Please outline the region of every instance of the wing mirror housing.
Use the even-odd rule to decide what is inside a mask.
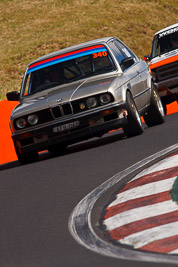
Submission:
[[[146,62],[150,61],[151,57],[150,55],[146,55],[145,54],[144,59]]]
[[[6,95],[8,101],[19,101],[20,97],[20,93],[16,91],[11,91],[13,92],[8,92]]]
[[[124,69],[124,70],[128,68],[134,64],[135,63],[133,58],[131,57],[130,57],[123,59],[121,62],[122,69]]]

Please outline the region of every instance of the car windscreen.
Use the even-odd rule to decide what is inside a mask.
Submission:
[[[96,75],[106,73],[112,71],[116,69],[112,59],[108,51],[104,45],[98,45],[78,50],[68,53],[35,63],[29,66],[26,76],[23,91],[23,95],[29,95],[48,89],[82,79],[84,79]]]
[[[161,33],[155,36],[153,40],[152,52],[151,57],[153,58],[157,56],[159,56],[166,53],[176,49],[178,49],[178,27]]]

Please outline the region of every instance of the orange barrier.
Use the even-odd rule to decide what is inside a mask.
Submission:
[[[167,106],[167,115],[172,114],[178,112],[178,106],[177,102],[174,102],[168,105]]]
[[[11,132],[9,126],[10,115],[12,110],[16,106],[18,102],[12,102],[5,100],[4,101],[0,101],[0,109],[1,119],[0,119],[2,127],[1,126],[0,137],[0,164],[3,164],[8,162],[13,161],[17,159],[13,144],[13,142],[11,138]]]
[[[9,122],[10,116],[12,110],[17,104],[17,102],[12,102],[5,100],[1,101],[0,102],[0,109],[1,119],[0,119],[2,127],[0,133],[0,164],[2,164],[13,161],[17,160],[16,154],[14,149],[13,142],[11,138],[11,134],[9,126]],[[173,113],[178,112],[178,106],[177,102],[174,102],[166,106],[167,107],[168,115]]]

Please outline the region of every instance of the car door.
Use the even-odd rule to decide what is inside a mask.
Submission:
[[[148,70],[146,67],[145,62],[142,62],[144,61],[138,59],[136,55],[126,46],[123,43],[116,39],[115,42],[115,43],[119,50],[120,49],[125,56],[126,57],[132,57],[134,61],[135,62],[133,66],[127,70],[125,74],[127,74],[129,78],[131,78],[132,79],[131,84],[131,90],[133,97],[138,109],[139,110],[143,109],[147,104],[147,84]]]
[[[131,92],[138,109],[140,111],[145,104],[145,100],[146,100],[145,96],[141,94],[141,93],[143,89],[141,76],[139,72],[139,66],[137,66],[139,62],[139,61],[136,57],[132,58],[134,59],[134,64],[126,69],[122,67],[122,60],[132,56],[133,57],[132,55],[125,46],[119,47],[119,43],[120,43],[118,40],[118,44],[115,39],[114,41],[110,42],[109,45],[117,60],[123,72],[123,74],[126,78],[127,82],[127,86],[128,88]]]

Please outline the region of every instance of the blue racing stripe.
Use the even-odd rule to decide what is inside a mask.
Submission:
[[[80,52],[76,54],[67,56],[46,62],[28,69],[27,74],[28,74],[37,70],[53,65],[73,59],[83,56],[89,55],[91,54],[100,52],[107,51],[105,47],[101,48],[102,47],[95,49],[93,49],[88,51]]]

